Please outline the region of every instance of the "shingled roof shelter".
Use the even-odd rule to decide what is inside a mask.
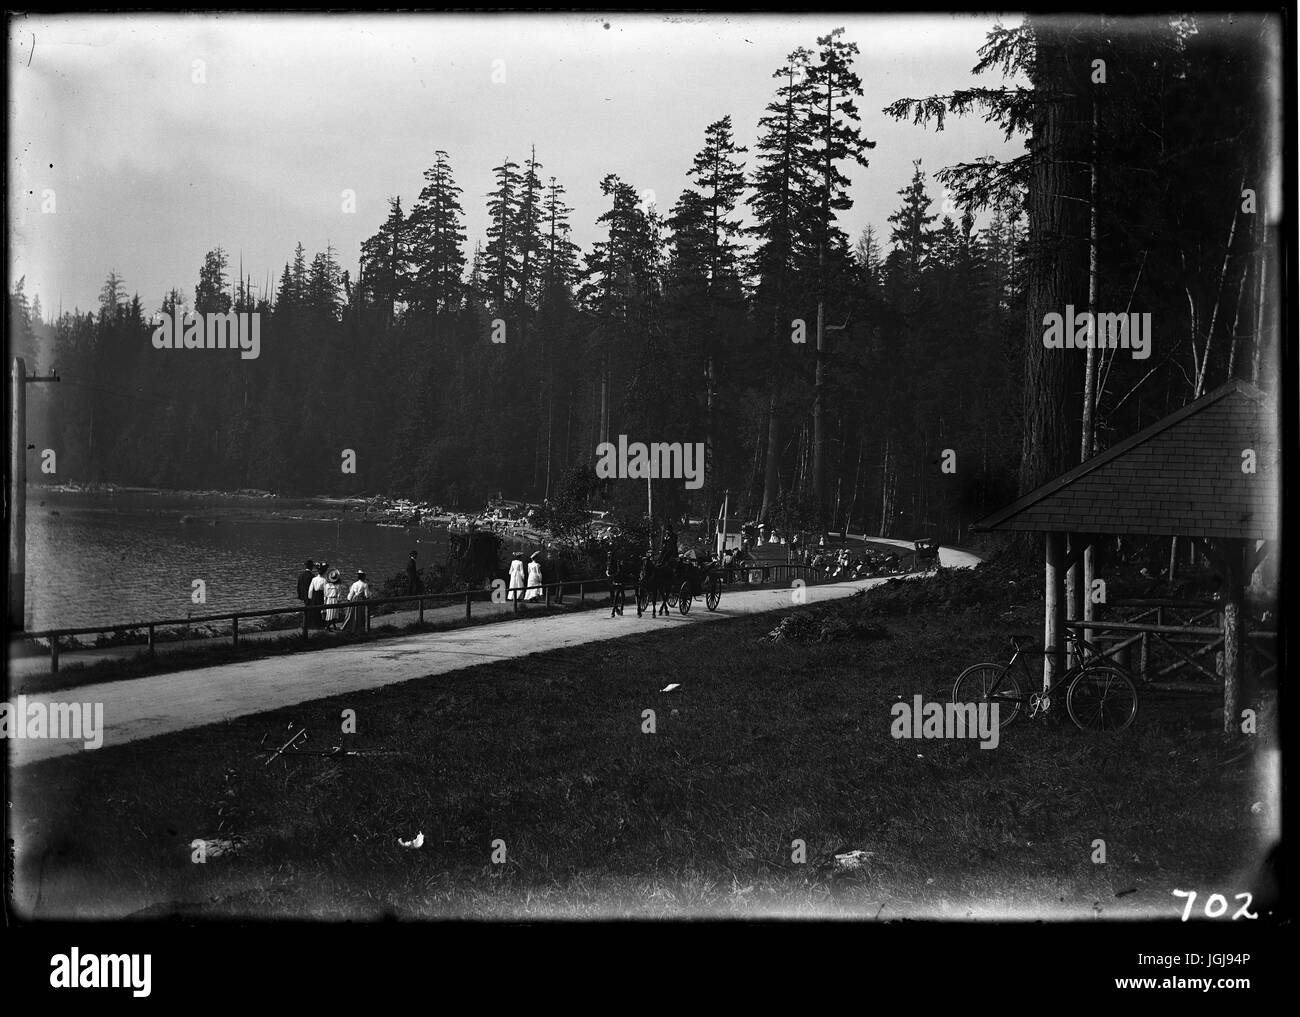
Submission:
[[[975,529],[1046,532],[1045,682],[1064,665],[1066,627],[1092,618],[1090,599],[1084,596],[1083,551],[1101,536],[1176,536],[1191,538],[1223,576],[1223,659],[1225,731],[1235,729],[1242,641],[1241,610],[1244,585],[1279,537],[1280,480],[1275,407],[1263,392],[1244,382],[1234,379],[1043,485],[976,524]],[[1067,606],[1066,574],[1072,572],[1070,602]]]

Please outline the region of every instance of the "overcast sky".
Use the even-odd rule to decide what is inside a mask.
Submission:
[[[840,25],[858,46],[864,135],[878,143],[867,169],[851,167],[853,207],[840,221],[853,238],[869,222],[883,229],[919,157],[927,171],[988,154],[1006,157],[1024,149],[978,118],[951,121],[942,134],[890,120],[879,111],[895,98],[941,93],[973,84],[1000,85],[997,75],[970,75],[992,16],[877,17],[744,15],[692,16],[579,15],[31,16],[10,21],[10,270],[51,315],[58,307],[91,309],[107,272],[115,268],[151,312],[173,285],[191,299],[204,253],[221,244],[261,287],[269,273],[274,283],[300,240],[310,256],[330,243],[354,279],[361,241],[378,230],[393,194],[410,210],[437,149],[448,151],[466,213],[467,257],[484,234],[491,169],[508,156],[521,163],[535,144],[543,180],[553,174],[568,190],[575,239],[586,251],[598,235],[594,220],[606,207],[598,183],[610,171],[654,197],[664,213],[674,204],[709,123],[730,113],[740,144],[753,145],[758,117],[773,95],[772,73],[791,50]],[[342,212],[344,189],[356,191],[356,214]],[[46,190],[54,191],[55,214],[41,213]],[[195,61],[203,61],[204,84],[193,83]]]

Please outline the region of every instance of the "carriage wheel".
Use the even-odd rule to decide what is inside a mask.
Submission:
[[[678,606],[678,595],[677,588],[672,585],[671,580],[665,593],[665,601],[671,609]]]
[[[689,612],[693,597],[689,581],[682,583],[678,597],[680,614],[685,615]]]
[[[650,595],[647,587],[643,584],[636,587],[636,600],[638,617],[640,617],[650,602]]]
[[[708,610],[713,611],[719,606],[721,594],[721,583],[715,576],[710,582],[705,598],[706,606]]]

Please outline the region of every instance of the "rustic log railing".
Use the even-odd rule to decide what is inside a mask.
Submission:
[[[1224,647],[1223,604],[1210,601],[1139,601],[1129,600],[1113,606],[1144,608],[1124,619],[1067,619],[1066,627],[1077,632],[1094,631],[1102,633],[1090,641],[1101,657],[1112,659],[1154,686],[1173,690],[1194,691],[1205,687],[1190,682],[1174,683],[1163,680],[1189,666],[1216,684],[1224,679],[1221,655],[1215,662],[1213,671],[1199,660]],[[1276,631],[1253,630],[1244,634],[1270,665],[1259,674],[1265,680],[1276,673],[1276,655],[1262,646],[1277,637]],[[1173,652],[1177,660],[1153,670],[1151,662],[1152,651],[1157,645]],[[1132,649],[1138,647],[1138,660],[1133,662]],[[1174,624],[1165,617],[1167,613],[1175,613]],[[1197,624],[1213,618],[1214,625]],[[1177,613],[1186,614],[1184,618],[1176,617]]]

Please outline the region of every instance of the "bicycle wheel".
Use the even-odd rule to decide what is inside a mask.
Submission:
[[[1138,700],[1136,688],[1128,676],[1114,667],[1095,666],[1086,668],[1069,684],[1066,697],[1067,710],[1071,719],[1081,730],[1115,732],[1124,730],[1131,724],[1137,714]]]
[[[954,703],[974,703],[989,702],[998,704],[999,729],[1009,726],[1019,715],[1023,701],[1020,687],[1016,678],[1005,665],[981,662],[964,670],[953,686],[952,699]]]

